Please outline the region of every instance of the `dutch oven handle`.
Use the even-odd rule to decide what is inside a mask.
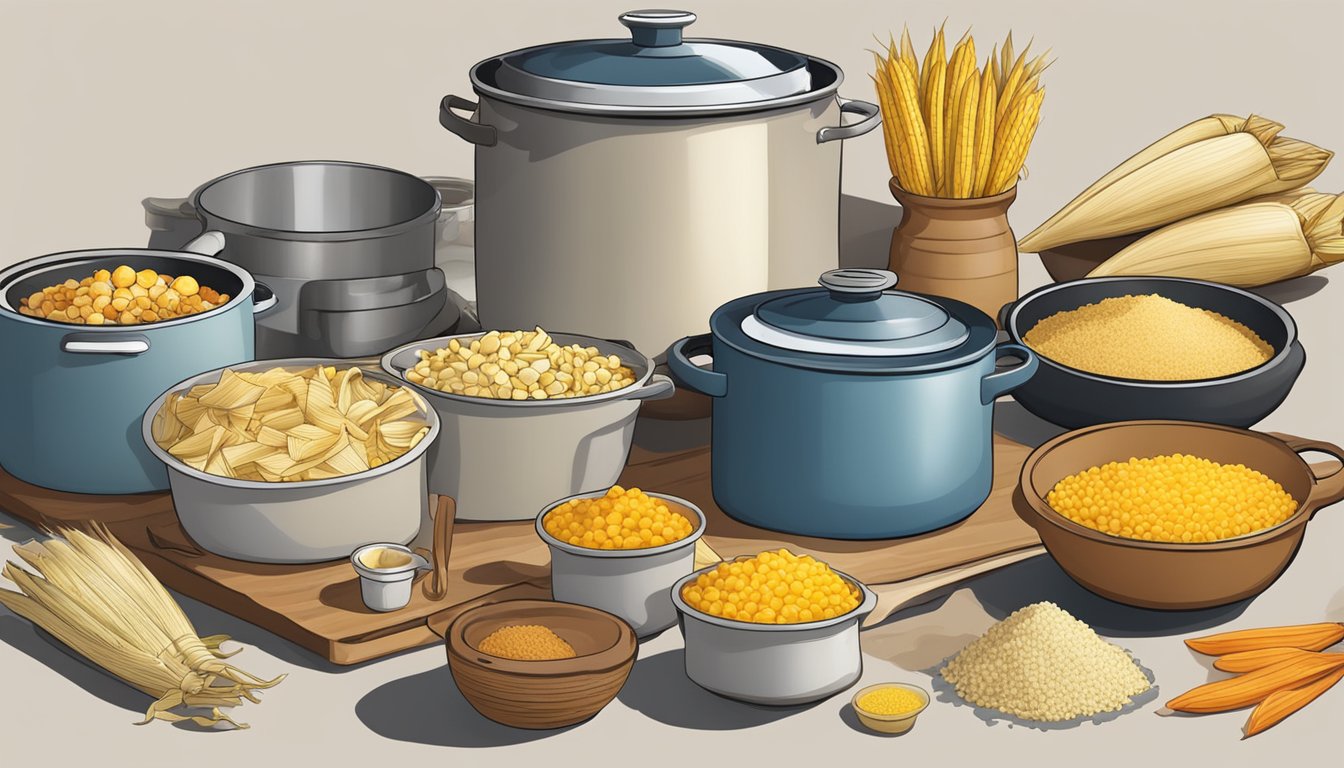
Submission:
[[[726,374],[704,369],[691,362],[690,357],[696,355],[709,355],[712,350],[712,337],[709,333],[684,338],[676,342],[669,348],[667,364],[674,376],[692,390],[713,397],[722,397],[726,395],[728,386]]]
[[[1037,369],[1039,361],[1036,355],[1025,346],[1013,343],[1005,343],[995,347],[995,359],[1006,357],[1014,357],[1023,360],[1020,364],[985,376],[982,380],[981,393],[982,404],[990,405],[999,397],[1018,387],[1030,379]]]
[[[479,103],[451,94],[443,98],[440,106],[439,121],[445,129],[474,145],[488,147],[495,146],[497,142],[497,132],[495,127],[471,121],[456,114],[455,109],[474,112],[478,109]]]
[[[137,356],[150,350],[150,341],[146,335],[135,333],[85,333],[71,333],[62,337],[60,345],[62,351],[68,353]]]
[[[855,123],[838,126],[821,128],[818,132],[816,139],[818,144],[825,143],[831,141],[848,139],[868,133],[882,123],[880,108],[876,105],[862,100],[841,100],[840,105],[841,114],[852,114],[861,115],[865,118]]]
[[[1312,517],[1322,508],[1333,504],[1344,498],[1344,449],[1329,442],[1307,439],[1280,433],[1269,433],[1282,441],[1297,454],[1312,451],[1324,453],[1341,462],[1342,466],[1329,474],[1322,476],[1317,475],[1312,471],[1313,483],[1309,496],[1302,504],[1311,507],[1310,513]]]
[[[1008,321],[1012,312],[1020,301],[1016,299],[1007,303],[1000,308],[997,317],[999,328],[1006,331],[1008,330]]]

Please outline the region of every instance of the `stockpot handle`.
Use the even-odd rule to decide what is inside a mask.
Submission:
[[[675,377],[692,390],[713,397],[722,397],[727,394],[728,384],[727,376],[723,373],[708,370],[700,367],[691,362],[690,357],[696,355],[709,355],[712,351],[712,336],[707,334],[682,338],[669,347],[667,365]]]
[[[474,145],[488,147],[495,146],[497,142],[497,132],[495,127],[470,120],[460,116],[453,110],[458,109],[475,113],[480,103],[450,94],[443,98],[440,106],[439,121],[445,129]]]
[[[875,104],[860,100],[842,100],[840,102],[840,110],[842,114],[852,114],[861,115],[864,119],[854,123],[820,129],[817,134],[816,140],[818,144],[852,138],[868,133],[881,124],[882,120],[880,108]]]
[[[112,334],[96,333],[71,333],[62,337],[60,344],[62,352],[77,354],[97,354],[135,356],[147,352],[150,348],[150,341],[146,335],[133,333],[116,333]]]
[[[208,256],[214,256],[225,248],[225,237],[222,232],[215,230],[209,230],[196,237],[181,247],[181,251]]]
[[[1037,356],[1027,347],[1014,343],[1004,343],[995,348],[995,360],[1006,357],[1015,357],[1023,360],[1020,364],[985,376],[982,380],[981,393],[982,404],[990,405],[999,397],[1009,392],[1028,381],[1036,371],[1039,364]]]
[[[268,286],[260,282],[254,282],[255,287],[252,295],[253,299],[253,312],[254,316],[260,316],[266,313],[277,305],[278,299],[273,290]]]
[[[1313,484],[1308,498],[1301,503],[1312,507],[1309,515],[1314,516],[1318,510],[1344,499],[1344,466],[1327,475],[1318,476],[1312,471]],[[1312,451],[1324,453],[1339,461],[1344,465],[1344,449],[1332,443],[1276,433],[1270,433],[1282,441],[1297,454]]]

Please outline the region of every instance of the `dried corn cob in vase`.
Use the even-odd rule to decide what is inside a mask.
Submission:
[[[1135,275],[1182,277],[1212,281],[1239,287],[1255,287],[1304,275],[1344,260],[1344,196],[1307,191],[1296,194],[1279,194],[1272,200],[1245,203],[1199,215],[1161,228],[1126,247],[1089,272],[1088,277]]]
[[[1289,191],[1310,182],[1323,171],[1334,153],[1303,141],[1279,135],[1284,125],[1255,115],[1244,118],[1228,115],[1214,115],[1187,125],[1152,144],[1098,180],[1018,243],[1021,251],[1036,252],[1077,242],[1145,231],[1262,196]]]

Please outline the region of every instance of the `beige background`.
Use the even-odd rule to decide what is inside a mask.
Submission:
[[[205,179],[246,165],[293,159],[350,159],[390,165],[421,174],[472,175],[469,147],[437,126],[435,105],[444,93],[469,94],[466,69],[479,59],[517,47],[573,37],[620,35],[614,16],[634,2],[224,2],[0,0],[0,168],[0,265],[61,249],[145,244],[141,197],[183,195]],[[455,692],[437,648],[353,670],[330,669],[276,638],[188,600],[185,607],[204,633],[230,632],[250,646],[238,661],[259,675],[288,672],[290,679],[240,715],[255,726],[245,733],[206,737],[161,724],[131,728],[144,698],[78,663],[19,619],[0,613],[0,764],[50,751],[59,765],[90,757],[115,764],[266,764],[298,758],[340,764],[387,758],[387,763],[608,764],[616,760],[661,766],[769,755],[772,759],[946,762],[1265,765],[1305,754],[1336,755],[1344,691],[1337,691],[1270,733],[1239,744],[1240,716],[1158,719],[1154,703],[1111,723],[1047,732],[982,723],[969,709],[938,703],[923,715],[915,732],[894,741],[857,733],[841,696],[801,712],[765,712],[717,700],[692,687],[680,673],[680,637],[674,630],[646,644],[627,691],[593,722],[560,734],[517,733],[480,720]],[[701,0],[695,34],[774,43],[835,61],[849,74],[841,95],[871,99],[866,46],[908,20],[922,50],[931,26],[946,16],[954,36],[972,22],[983,54],[1010,29],[1053,50],[1059,61],[1047,72],[1044,116],[1011,219],[1023,234],[1102,172],[1169,129],[1214,111],[1258,112],[1287,124],[1289,135],[1344,150],[1344,111],[1333,89],[1344,3],[1319,2],[713,2]],[[927,681],[924,670],[1018,606],[1052,598],[1135,652],[1157,675],[1164,697],[1205,680],[1205,671],[1178,641],[1205,628],[1344,619],[1344,568],[1337,551],[1344,534],[1344,508],[1329,510],[1311,524],[1306,545],[1287,575],[1260,599],[1225,611],[1169,616],[1116,608],[1081,591],[1044,558],[1012,568],[865,634],[866,680]],[[1261,426],[1344,442],[1338,391],[1344,289],[1321,275],[1267,290],[1298,318],[1310,361],[1290,400]],[[846,143],[844,245],[851,261],[880,263],[897,211],[888,202],[881,140],[872,135]],[[1049,429],[1001,403],[1001,428],[1038,440]],[[1317,182],[1325,190],[1344,189],[1344,163],[1336,163]],[[1034,256],[1023,257],[1023,289],[1044,281]],[[19,527],[3,533],[13,541],[31,534]]]

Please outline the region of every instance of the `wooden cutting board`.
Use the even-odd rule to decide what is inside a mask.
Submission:
[[[481,602],[520,598],[549,598],[548,553],[530,523],[456,523],[452,545],[448,594],[441,602],[428,601],[417,586],[407,609],[381,614],[363,607],[356,575],[348,561],[300,566],[256,564],[227,559],[199,550],[180,529],[168,494],[102,497],[64,494],[28,485],[0,471],[0,509],[36,527],[95,520],[105,523],[170,588],[275,633],[338,665],[356,664],[440,641],[443,629],[459,613]],[[788,536],[750,527],[726,517],[714,503],[710,488],[710,455],[707,445],[641,440],[652,429],[642,421],[621,484],[683,497],[702,507],[709,521],[705,541],[724,558],[782,547],[814,555],[875,588],[881,599],[869,625],[898,608],[958,580],[1041,553],[1037,536],[1012,510],[1011,495],[1029,448],[996,435],[993,491],[984,505],[964,522],[929,534],[897,540],[853,542]]]

